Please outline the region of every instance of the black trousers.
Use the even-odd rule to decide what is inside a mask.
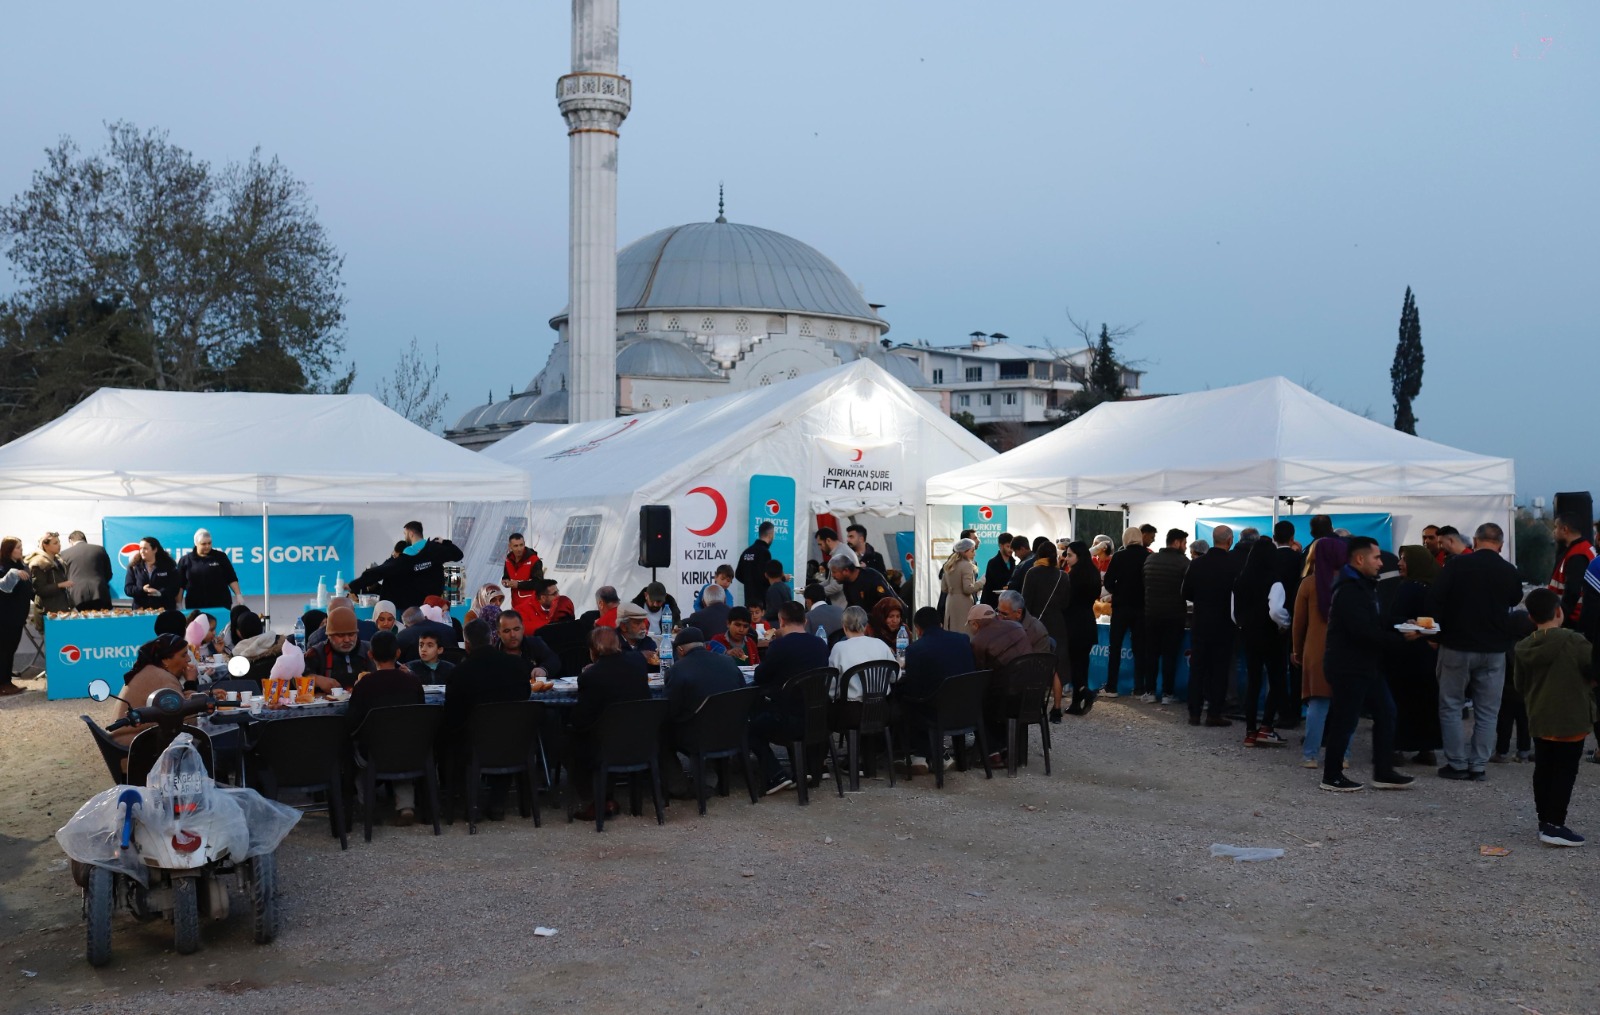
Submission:
[[[1396,716],[1396,709],[1386,681],[1379,668],[1364,672],[1338,672],[1330,670],[1326,675],[1333,690],[1323,740],[1326,755],[1324,781],[1333,782],[1343,773],[1343,761],[1364,708],[1372,713],[1374,721],[1373,745],[1374,776],[1392,772],[1392,755]]]
[[[1535,741],[1533,785],[1538,820],[1542,824],[1565,826],[1571,795],[1583,753],[1584,741],[1554,741],[1541,738]]]
[[[14,666],[16,653],[19,647],[27,615],[23,613],[15,617],[0,618],[0,684],[11,682],[15,674]]]
[[[1292,629],[1285,629],[1280,636],[1280,643],[1282,655],[1285,662],[1285,691],[1283,707],[1278,718],[1278,728],[1294,728],[1300,724],[1302,707],[1301,684],[1302,675],[1299,667],[1292,662]]]
[[[1191,668],[1188,692],[1188,709],[1191,717],[1200,716],[1203,704],[1213,715],[1222,716],[1228,680],[1231,669],[1236,628],[1229,624],[1209,630],[1205,627],[1196,627],[1191,632]]]
[[[1148,692],[1162,696],[1176,697],[1176,683],[1185,627],[1183,618],[1154,618],[1147,617],[1145,623],[1151,659],[1148,674]],[[1162,689],[1157,690],[1158,679]]]
[[[1119,691],[1119,683],[1122,645],[1125,635],[1130,639],[1133,658],[1133,681],[1131,693],[1135,695],[1146,693],[1146,684],[1148,673],[1148,650],[1145,626],[1142,610],[1127,608],[1119,610],[1113,606],[1109,628],[1108,674],[1105,689],[1114,692]]]
[[[1247,687],[1243,706],[1247,731],[1258,730],[1257,717],[1263,685],[1267,688],[1263,715],[1266,727],[1271,728],[1277,724],[1277,717],[1283,715],[1286,677],[1283,643],[1275,627],[1271,632],[1245,634],[1243,638],[1247,672]]]
[[[1515,688],[1511,680],[1507,679],[1504,684],[1497,722],[1495,753],[1503,755],[1509,752],[1513,730],[1516,737],[1516,747],[1519,752],[1528,752],[1532,747],[1527,713],[1522,696]]]

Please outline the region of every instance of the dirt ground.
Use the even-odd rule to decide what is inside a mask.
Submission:
[[[943,792],[927,776],[891,789],[879,778],[840,800],[829,787],[802,810],[791,795],[713,800],[707,818],[676,802],[665,825],[624,816],[602,834],[549,814],[542,830],[516,818],[467,829],[382,828],[342,853],[319,813],[305,819],[279,851],[284,923],[275,945],[253,946],[245,919],[206,924],[200,953],[176,956],[167,923],[115,923],[113,964],[97,972],[84,962],[80,902],[52,833],[107,778],[77,715],[110,716],[106,705],[49,701],[38,691],[0,702],[0,1011],[386,1012],[400,1010],[643,1012],[1012,1011],[1302,1013],[1426,1012],[1587,1013],[1599,1011],[1600,850],[1543,848],[1535,838],[1528,765],[1492,766],[1487,784],[1445,783],[1426,769],[1410,792],[1319,793],[1316,773],[1298,768],[1298,748],[1245,750],[1241,730],[1190,729],[1177,710],[1118,699],[1057,727],[1054,776],[1034,768],[985,782],[981,770],[951,775]],[[1583,765],[1570,824],[1600,835],[1600,767]],[[1282,860],[1244,864],[1210,858],[1211,842],[1285,847]],[[1505,858],[1480,857],[1481,844],[1510,847]],[[557,937],[534,937],[536,925],[558,928]]]

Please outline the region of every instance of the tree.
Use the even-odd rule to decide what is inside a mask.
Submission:
[[[1118,357],[1117,344],[1135,333],[1139,325],[1121,325],[1113,329],[1103,322],[1097,338],[1093,334],[1089,325],[1074,318],[1068,308],[1066,316],[1071,327],[1083,341],[1089,352],[1089,364],[1086,370],[1071,362],[1068,354],[1058,354],[1058,361],[1068,366],[1074,376],[1081,376],[1082,387],[1068,397],[1057,411],[1057,420],[1062,423],[1070,422],[1103,402],[1120,400],[1126,396],[1127,388],[1123,379],[1127,364]]]
[[[448,395],[435,396],[433,392],[440,372],[438,349],[435,347],[431,365],[425,361],[417,339],[413,336],[408,348],[396,364],[392,377],[379,380],[377,387],[377,397],[388,407],[424,429],[432,429],[441,421],[443,408],[448,400]]]
[[[85,338],[79,329],[115,327],[128,340],[101,348],[95,368],[56,379],[83,385],[61,393],[73,403],[92,390],[98,373],[116,368],[131,385],[170,390],[319,390],[343,351],[344,296],[340,279],[342,260],[317,221],[304,185],[275,159],[263,161],[258,148],[244,161],[215,169],[169,141],[165,132],[109,123],[106,150],[84,156],[70,138],[49,149],[29,188],[0,210],[0,241],[22,288],[9,300],[12,316],[22,322],[56,321],[34,337],[73,347]]]
[[[1412,291],[1408,285],[1405,292],[1397,345],[1391,371],[1391,381],[1394,400],[1394,428],[1415,436],[1417,420],[1412,407],[1413,400],[1420,394],[1423,376],[1424,359],[1419,316]]]
[[[87,298],[67,304],[28,309],[9,302],[0,302],[0,442],[9,441],[62,414],[78,402],[84,394],[102,387],[149,387],[148,337],[135,327],[129,310],[117,301]]]

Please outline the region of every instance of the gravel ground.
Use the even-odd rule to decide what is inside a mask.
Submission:
[[[255,947],[241,918],[205,925],[203,950],[185,958],[171,951],[170,924],[115,923],[113,964],[97,972],[84,962],[80,902],[52,833],[106,778],[77,714],[110,710],[88,702],[46,702],[39,692],[0,702],[0,983],[0,1010],[77,1012],[521,1010],[765,1012],[1067,1010],[1094,1012],[1538,1012],[1600,1012],[1593,955],[1599,933],[1597,851],[1542,848],[1535,837],[1528,765],[1493,766],[1488,784],[1445,783],[1427,770],[1411,792],[1319,793],[1316,773],[1298,768],[1298,748],[1244,750],[1241,730],[1190,729],[1176,710],[1118,699],[1058,728],[1054,776],[1034,770],[985,782],[981,770],[952,774],[939,792],[928,776],[892,789],[880,778],[839,800],[829,786],[801,810],[792,796],[713,800],[707,818],[677,802],[664,825],[623,816],[597,836],[590,825],[512,820],[466,829],[382,828],[341,854],[320,813],[301,823],[279,851],[285,929],[272,947]],[[1600,767],[1583,765],[1571,823],[1600,834]],[[1279,861],[1239,864],[1208,857],[1210,842],[1285,847]],[[1483,844],[1509,846],[1506,858],[1481,858]],[[555,938],[533,937],[537,925],[558,928]]]

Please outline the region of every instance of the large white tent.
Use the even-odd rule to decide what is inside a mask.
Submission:
[[[429,534],[450,535],[453,501],[525,499],[528,477],[515,467],[470,452],[416,426],[367,395],[304,395],[261,393],[206,393],[102,389],[56,420],[0,448],[0,512],[31,549],[37,531],[81,528],[96,539],[102,518],[126,515],[261,515],[272,518],[335,511],[354,515],[355,560],[328,566],[351,579],[364,565],[386,558],[405,520],[421,520]],[[305,589],[281,590],[296,593],[286,607],[303,602]],[[169,547],[177,557],[186,547]]]
[[[520,528],[581,611],[599,586],[610,584],[630,598],[652,574],[638,565],[638,508],[655,503],[672,507],[673,565],[657,575],[684,606],[718,563],[735,564],[759,522],[771,519],[792,538],[797,581],[806,560],[815,557],[814,514],[826,512],[867,525],[872,542],[895,567],[894,531],[921,525],[924,487],[930,475],[993,457],[994,452],[920,396],[867,360],[745,392],[614,420],[518,431],[482,452],[485,456],[521,468],[531,479],[528,517],[479,519],[467,549],[470,576],[496,578],[505,532]],[[917,567],[920,594],[926,602],[932,591],[931,567]],[[918,554],[926,554],[927,534],[919,532]]]
[[[929,505],[1002,504],[1010,508],[1014,527],[1022,514],[1038,513],[1039,523],[1065,533],[1071,524],[1063,515],[1072,508],[1126,509],[1134,522],[1187,526],[1199,518],[1377,511],[1392,513],[1395,542],[1420,542],[1420,527],[1431,522],[1451,522],[1463,529],[1491,520],[1512,531],[1514,468],[1512,460],[1470,453],[1404,433],[1336,406],[1279,376],[1232,387],[1153,399],[1102,404],[1062,428],[997,457],[932,477],[928,489]]]

